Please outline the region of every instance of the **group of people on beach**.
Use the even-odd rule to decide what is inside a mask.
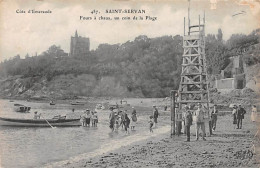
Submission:
[[[91,111],[88,109],[86,109],[86,110],[82,116],[80,116],[80,120],[82,124],[83,127],[90,127],[90,122],[92,125],[92,127],[97,127],[98,120],[98,116],[96,111]]]
[[[131,130],[135,130],[137,119],[137,113],[135,107],[132,107],[132,110],[130,118],[127,113],[127,110],[121,111],[117,105],[116,108],[110,107],[109,124],[110,129],[113,131],[118,131],[118,130],[120,127],[125,130],[125,134],[129,134],[129,127]],[[148,120],[149,125],[149,129],[152,134],[153,131],[153,127],[157,127],[158,120],[159,114],[158,110],[154,104],[153,106],[153,110],[152,115],[149,116],[149,122]]]
[[[117,105],[114,107],[110,106],[109,111],[110,109],[109,118],[109,127],[112,131],[113,132],[117,132],[120,127],[124,130],[126,134],[130,134],[129,130],[130,130],[134,131],[136,126],[137,118],[137,113],[135,107],[132,107],[131,115],[129,116],[128,112],[125,108],[125,110],[120,110],[119,105]],[[90,111],[88,108],[80,118],[83,127],[90,127],[91,122],[92,123],[92,127],[96,127],[98,122],[98,116],[96,111]],[[149,128],[150,132],[153,132],[153,127],[157,127],[158,118],[159,114],[158,110],[154,104],[153,107],[153,111],[152,115],[149,116]],[[72,112],[74,112],[74,109],[72,109]]]
[[[199,131],[201,128],[202,132],[202,138],[205,142],[205,124],[204,120],[205,112],[202,108],[202,105],[199,103],[197,106],[197,110],[195,110],[194,115],[194,120],[196,128],[196,140],[200,139],[199,138]],[[187,136],[187,140],[189,143],[190,139],[190,126],[192,125],[193,119],[191,111],[189,106],[185,105],[183,111],[182,115],[183,115],[184,126],[185,126],[184,132],[185,132]]]
[[[135,128],[137,120],[137,113],[135,108],[133,106],[132,108],[132,112],[130,118],[129,117],[127,113],[127,110],[121,111],[117,105],[116,108],[112,107],[108,108],[110,109],[109,120],[109,125],[110,129],[114,132],[117,132],[120,127],[125,130],[125,133],[128,134],[129,134],[129,128],[131,128],[131,130],[135,130]]]
[[[187,105],[185,105],[182,111],[182,117],[184,124],[184,132],[187,137],[186,141],[190,141],[190,128],[194,121],[195,122],[196,136],[196,140],[199,140],[199,131],[202,130],[202,138],[205,142],[206,131],[205,130],[205,118],[207,112],[205,108],[203,108],[202,104],[198,103],[195,107],[196,110]],[[110,107],[109,120],[109,127],[113,132],[117,132],[120,127],[124,130],[126,134],[130,134],[128,130],[135,130],[137,119],[137,113],[135,107],[133,107],[130,116],[129,116],[126,109],[120,110],[119,104],[114,107]],[[96,111],[91,111],[87,108],[81,116],[79,117],[83,127],[97,127],[98,120],[98,116]],[[233,123],[236,127],[236,129],[242,129],[242,122],[247,111],[240,105],[234,105],[232,111]],[[219,113],[218,109],[216,104],[210,107],[209,116],[209,132],[211,136],[213,131],[215,131],[217,127],[217,121]],[[157,107],[153,105],[152,115],[149,116],[148,125],[149,123],[149,131],[153,134],[153,128],[157,126],[159,114]],[[251,115],[251,121],[254,122],[256,121],[257,113],[257,109],[255,105],[253,105]],[[34,115],[34,119],[39,119],[41,115],[36,111]],[[67,116],[66,115],[66,119],[71,119],[70,116],[74,117],[74,109],[72,109],[72,113]]]
[[[187,141],[190,141],[190,126],[191,126],[193,122],[193,117],[194,119],[196,130],[196,140],[200,139],[199,138],[199,131],[201,128],[202,134],[202,138],[205,142],[205,135],[206,137],[205,128],[205,121],[206,111],[205,111],[200,103],[197,104],[197,108],[195,111],[193,116],[189,106],[185,105],[182,113],[185,129],[184,127],[184,132],[187,136]],[[242,121],[244,118],[245,113],[246,115],[246,110],[240,105],[236,106],[235,104],[233,107],[232,113],[233,119],[233,123],[236,127],[236,129],[242,129]],[[214,106],[210,108],[209,129],[210,135],[212,135],[212,131],[215,131],[217,126],[217,120],[219,112],[217,109],[217,105],[212,105]],[[257,110],[255,105],[252,106],[251,120],[255,123],[257,115]]]

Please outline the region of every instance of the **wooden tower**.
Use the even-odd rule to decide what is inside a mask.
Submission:
[[[204,11],[203,23],[202,23],[199,15],[198,25],[190,25],[190,6],[188,9],[188,30],[186,34],[185,27],[185,17],[184,20],[184,28],[183,47],[184,51],[182,61],[182,69],[180,85],[179,86],[177,102],[178,106],[177,112],[176,121],[181,121],[182,116],[181,112],[185,105],[190,106],[190,110],[192,111],[196,110],[198,103],[201,103],[204,108],[207,112],[207,116],[204,117],[209,119],[209,96],[208,83],[206,62],[205,53],[205,13]],[[178,122],[177,125],[178,128]]]

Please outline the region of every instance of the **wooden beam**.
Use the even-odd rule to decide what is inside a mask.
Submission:
[[[182,46],[185,48],[186,48],[199,47],[199,45],[191,45],[187,46]]]
[[[190,26],[190,28],[203,27],[204,27],[204,24],[200,24],[202,25],[194,25]]]
[[[180,100],[179,103],[209,103],[207,101],[195,100]]]
[[[183,55],[183,57],[192,56],[200,56],[200,54],[190,54],[186,55]]]
[[[181,76],[194,76],[201,75],[205,76],[207,74],[205,73],[182,73]]]
[[[207,91],[205,90],[201,90],[199,91],[183,91],[179,93],[182,94],[196,94],[203,93],[207,93]]]
[[[204,66],[198,63],[190,63],[188,64],[182,64],[182,66]]]

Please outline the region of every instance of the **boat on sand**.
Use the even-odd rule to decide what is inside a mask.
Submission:
[[[80,119],[24,119],[10,118],[0,117],[0,126],[4,126],[19,127],[50,127],[51,124],[54,127],[66,127],[77,126],[81,126]],[[49,125],[48,123],[49,121]]]

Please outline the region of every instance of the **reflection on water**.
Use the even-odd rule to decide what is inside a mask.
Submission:
[[[90,153],[103,146],[101,144],[108,144],[111,142],[114,146],[123,139],[128,138],[138,133],[144,132],[148,132],[147,116],[139,116],[137,126],[138,131],[132,131],[130,136],[126,136],[121,128],[119,129],[118,133],[111,133],[111,132],[108,126],[108,119],[109,111],[106,110],[98,113],[99,119],[98,127],[74,127],[58,128],[54,129],[50,128],[22,128],[0,127],[0,155],[1,167],[41,167],[47,164],[67,159],[71,157]],[[58,104],[54,106],[51,106],[47,103],[37,103],[21,101],[16,101],[12,103],[7,100],[0,100],[0,116],[15,118],[33,118],[33,112],[37,110],[38,112],[43,114],[45,118],[51,118],[55,115],[64,115],[71,112],[72,107],[76,109],[77,117],[83,113],[83,109],[89,108],[93,108],[94,104],[91,104],[83,106],[72,106],[68,104]],[[20,103],[26,105],[33,107],[32,108],[30,113],[18,113],[13,111],[13,103]]]

